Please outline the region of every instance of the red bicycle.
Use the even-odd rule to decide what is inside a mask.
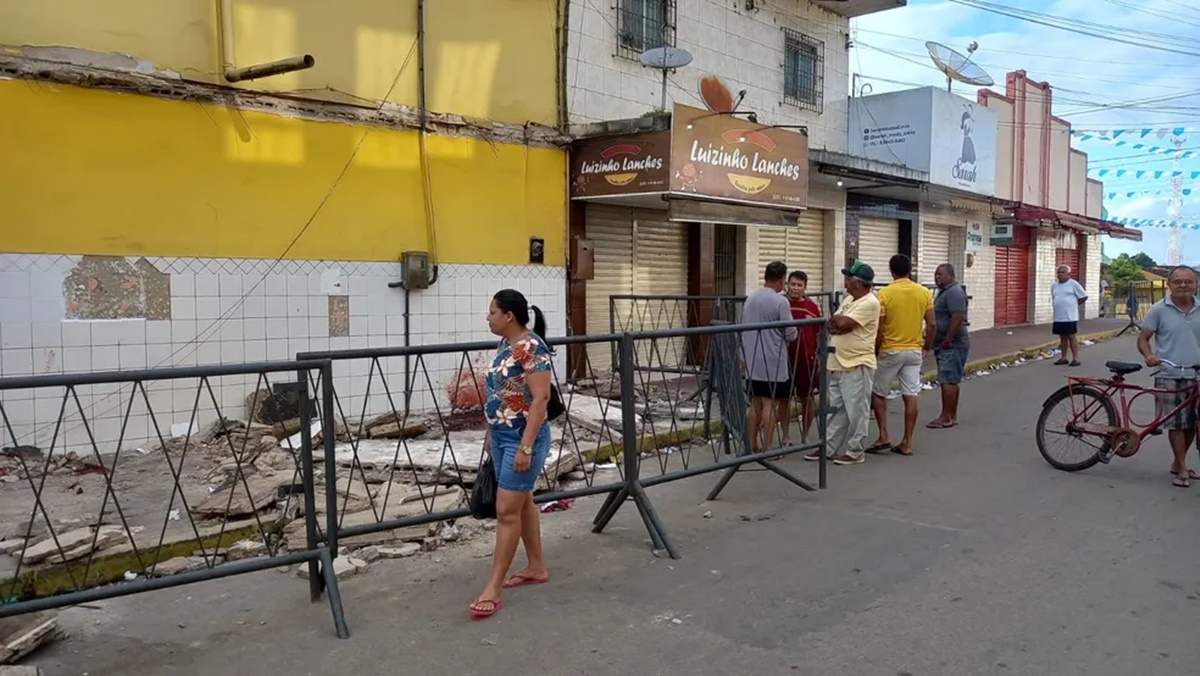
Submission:
[[[1050,395],[1045,402],[1037,423],[1036,436],[1039,452],[1048,463],[1058,469],[1071,472],[1086,470],[1099,462],[1108,463],[1113,456],[1128,458],[1136,453],[1147,436],[1161,434],[1163,425],[1176,415],[1200,403],[1200,366],[1185,367],[1195,373],[1195,378],[1185,387],[1177,389],[1156,389],[1126,382],[1125,376],[1140,371],[1141,364],[1109,360],[1105,365],[1114,374],[1108,378],[1067,376],[1068,384]],[[1178,395],[1186,392],[1190,393],[1173,409],[1146,423],[1135,422],[1131,410],[1133,403],[1144,395]],[[1080,442],[1086,449],[1080,457],[1064,458],[1052,450],[1051,441]],[[1065,420],[1060,426],[1051,422],[1052,417],[1059,412],[1065,413]],[[1184,368],[1162,359],[1163,367]]]

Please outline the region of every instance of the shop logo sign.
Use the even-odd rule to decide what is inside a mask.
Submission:
[[[976,167],[977,157],[973,137],[974,125],[973,108],[972,104],[966,104],[960,120],[960,129],[963,135],[962,146],[960,155],[953,167],[951,172],[954,179],[973,185],[977,179],[977,171]]]

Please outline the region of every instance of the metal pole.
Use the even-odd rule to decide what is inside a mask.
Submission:
[[[827,488],[827,460],[828,448],[827,427],[828,417],[827,413],[828,401],[829,377],[827,364],[830,351],[829,344],[828,323],[821,327],[819,335],[818,361],[819,365],[818,424],[819,444],[818,449],[820,453],[818,464],[819,474],[818,485],[821,490]]]
[[[304,498],[306,541],[307,548],[311,551],[318,548],[318,538],[315,493],[315,482],[311,432],[312,405],[309,394],[308,370],[300,370],[297,375],[301,440],[301,457]],[[308,564],[310,591],[310,601],[317,602],[322,595],[323,579],[321,575],[319,560],[310,560]]]
[[[336,430],[335,417],[335,409],[332,362],[328,361],[321,367],[322,389],[322,421],[325,470],[327,525],[327,540],[331,558],[336,558],[338,554],[338,529],[339,523],[337,511],[337,469],[335,455]]]

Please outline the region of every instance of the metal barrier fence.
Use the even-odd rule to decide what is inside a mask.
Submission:
[[[334,474],[331,462],[317,470],[307,429],[232,420],[222,390],[235,387],[241,400],[248,384],[266,396],[253,396],[249,421],[261,416],[267,408],[303,419],[311,412],[306,384],[311,374],[329,370],[329,362],[298,361],[274,363],[0,378],[0,414],[5,442],[0,475],[0,521],[8,531],[0,535],[0,579],[0,618],[298,564],[307,566],[312,601],[327,593],[338,636],[348,637],[330,549],[319,542],[315,493],[317,473]],[[36,418],[35,411],[45,416],[43,428],[18,434],[19,422]],[[190,417],[181,421],[168,418],[179,400],[189,401]],[[102,408],[98,402],[115,398],[119,404]],[[147,437],[155,443],[130,449]]]
[[[326,494],[337,492],[336,522],[330,522],[325,536],[335,557],[341,549],[395,540],[423,541],[435,537],[427,525],[468,516],[466,488],[473,485],[485,454],[484,375],[496,350],[496,342],[303,353],[300,359],[330,361],[333,385],[324,409],[304,424],[316,429],[335,429],[339,442],[325,449],[337,466],[337,477],[327,476]],[[825,337],[823,319],[748,326],[715,326],[549,339],[551,348],[600,342],[617,346],[619,369],[605,372],[583,365],[586,376],[567,383],[554,376],[567,411],[551,425],[553,443],[538,483],[538,505],[603,493],[609,496],[594,525],[598,534],[627,499],[634,501],[655,549],[680,556],[645,491],[647,487],[708,472],[730,469],[824,445],[823,427],[815,442],[789,445],[751,455],[744,425],[729,425],[727,411],[745,410],[743,387],[716,389],[716,396],[697,397],[698,376],[708,365],[693,366],[691,372],[661,368],[666,346],[682,338],[776,331],[803,326]],[[401,363],[406,355],[413,363],[412,406],[407,407],[391,392],[403,390]],[[325,392],[331,380],[323,374],[315,385]],[[357,373],[366,380],[355,386],[350,373]],[[658,468],[654,477],[643,476],[649,466]]]
[[[610,333],[615,334],[630,332],[657,331],[709,326],[714,320],[741,323],[745,296],[690,295],[609,295]],[[690,372],[689,367],[706,363],[708,340],[704,335],[678,336],[661,347],[664,356],[654,368],[680,372]],[[823,307],[822,312],[831,316],[840,300],[840,292],[813,292],[805,295]],[[615,343],[612,347],[612,364],[619,369],[618,351]],[[640,362],[647,363],[647,355],[638,353]]]
[[[0,379],[0,412],[9,441],[0,468],[0,518],[14,532],[2,534],[0,568],[0,618],[296,564],[307,573],[312,601],[327,595],[339,638],[349,636],[336,575],[359,564],[354,554],[428,550],[486,528],[471,518],[466,499],[485,458],[484,377],[498,344],[492,342],[306,353],[293,362]],[[801,352],[787,353],[789,332],[804,332],[808,391],[796,399],[815,411],[827,406],[825,362],[828,340],[824,318],[751,325],[723,325],[551,339],[551,347],[615,343],[623,368],[565,382],[555,379],[567,411],[552,426],[551,450],[536,488],[535,503],[567,508],[573,498],[603,494],[608,496],[593,520],[593,532],[601,533],[626,502],[634,503],[656,552],[681,556],[647,490],[662,484],[711,472],[723,473],[707,496],[714,501],[741,468],[754,464],[810,491],[814,485],[773,461],[796,452],[816,452],[819,487],[826,487],[826,431],[824,415],[792,442],[793,412],[747,398],[746,377],[791,378]],[[52,424],[31,437],[49,439],[42,449],[14,430],[9,411],[46,401],[58,405]],[[671,373],[662,368],[666,345],[696,336],[712,342],[705,363]],[[755,437],[752,426],[771,410],[786,418]],[[228,409],[249,389],[247,422],[237,421]],[[99,398],[120,399],[118,416],[95,414]],[[168,413],[181,398],[192,402],[187,420],[167,420]],[[712,374],[712,386],[699,388],[704,373]],[[795,398],[789,388],[779,392],[780,402]],[[89,451],[64,454],[64,444]]]

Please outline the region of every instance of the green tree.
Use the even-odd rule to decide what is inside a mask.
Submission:
[[[1136,281],[1144,279],[1143,271],[1142,267],[1135,262],[1135,258],[1131,258],[1128,254],[1123,253],[1111,262],[1108,269],[1113,281],[1118,282],[1123,282]],[[1139,253],[1138,256],[1144,256],[1144,254]]]
[[[1143,269],[1147,269],[1158,266],[1156,262],[1144,252],[1139,252],[1129,259],[1139,267]]]

